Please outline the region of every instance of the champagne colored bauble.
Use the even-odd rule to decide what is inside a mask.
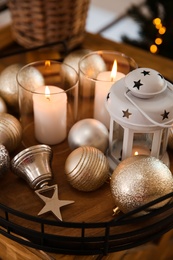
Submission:
[[[104,153],[106,152],[108,145],[108,130],[107,130],[106,126],[96,119],[88,118],[89,119],[84,119],[79,121],[75,124],[72,127],[69,132],[68,137],[68,142],[71,149],[73,150],[81,146],[91,146],[96,148],[100,150]]]
[[[107,70],[107,66],[104,60],[99,53],[95,53],[91,55],[87,55],[81,59],[79,63],[80,70],[85,76],[86,74],[86,78],[89,78],[96,79],[99,73]]]
[[[91,50],[85,49],[80,49],[82,50],[77,50],[72,52],[66,56],[63,62],[64,63],[72,67],[78,72],[79,69],[78,68],[80,59],[87,54],[91,52]]]
[[[103,185],[108,178],[109,174],[109,165],[107,159],[103,153],[99,150],[93,147],[86,146],[84,147],[80,147],[74,150],[67,158],[65,164],[65,173],[67,177],[67,179],[72,186],[78,190],[87,192],[96,190],[97,189]]]
[[[7,111],[7,107],[5,101],[4,102],[3,98],[0,97],[0,113],[6,113]]]
[[[38,69],[31,65],[31,66],[25,65],[27,66],[22,67],[22,68],[17,75],[17,79],[19,91],[20,113],[22,113],[24,109],[24,110],[26,114],[32,113],[33,109],[33,92],[35,92],[37,88],[41,87],[46,85],[46,84],[43,77],[41,73]],[[24,103],[24,108],[23,107],[22,103],[23,105]]]
[[[10,167],[10,159],[9,154],[7,150],[4,145],[0,144],[0,177],[4,175],[5,173],[6,175],[6,173]]]
[[[16,119],[13,115],[6,113],[1,113],[0,116],[0,142],[5,146],[9,153],[15,150],[19,145],[21,141],[22,137],[22,128],[20,123],[17,118]]]
[[[173,191],[173,177],[171,172],[167,166],[163,162],[158,159],[154,157],[142,155],[130,157],[124,160],[117,166],[112,175],[110,184],[112,196],[113,196],[116,205],[122,213],[126,213],[139,207],[154,200],[167,194]],[[168,199],[156,204],[151,207],[145,211],[142,211],[138,214],[142,215],[148,213],[149,211],[163,206],[171,200]]]
[[[12,64],[4,69],[0,74],[0,96],[3,98],[7,105],[8,106],[11,108],[14,108],[17,112],[18,110],[18,87],[17,83],[16,76],[19,70],[21,69],[22,65],[20,64]]]

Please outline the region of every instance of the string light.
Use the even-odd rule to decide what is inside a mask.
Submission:
[[[154,54],[157,52],[158,48],[155,44],[152,44],[150,47],[150,52]]]
[[[155,18],[153,19],[153,23],[155,27],[158,31],[159,34],[161,35],[165,34],[166,30],[166,27],[162,25],[162,23],[161,19],[157,17],[158,18]],[[156,38],[155,39],[155,44],[152,44],[150,47],[150,52],[154,54],[158,52],[158,48],[157,45],[161,45],[163,41],[162,38],[158,37]]]
[[[162,44],[163,40],[160,38],[156,38],[155,40],[155,44],[159,45]]]
[[[166,27],[162,26],[159,30],[159,34],[163,35],[166,31]]]
[[[161,24],[161,19],[159,18],[155,18],[154,20],[153,18],[153,23],[155,26]]]

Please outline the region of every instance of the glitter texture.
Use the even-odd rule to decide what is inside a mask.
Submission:
[[[10,161],[9,154],[4,145],[0,144],[0,176],[4,175],[8,170],[10,166]]]
[[[116,206],[123,212],[126,213],[143,205],[158,198],[167,194],[173,191],[173,177],[171,172],[167,166],[158,159],[154,157],[140,155],[128,158],[121,162],[114,171],[110,181],[111,191],[112,195],[115,201]],[[162,206],[166,204],[170,199],[168,199],[153,206],[149,209],[154,209]]]

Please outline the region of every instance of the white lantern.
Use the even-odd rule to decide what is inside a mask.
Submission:
[[[167,152],[166,153],[168,138],[168,132],[173,122],[173,87],[171,83],[164,79],[164,77],[158,72],[149,68],[139,68],[132,71],[123,78],[116,82],[111,88],[107,96],[106,103],[106,107],[111,117],[110,124],[109,141],[108,158],[110,162],[110,166],[113,170],[120,161],[128,157],[139,154],[144,154],[155,157],[163,161],[169,167],[169,158]]]

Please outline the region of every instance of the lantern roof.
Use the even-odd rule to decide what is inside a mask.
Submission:
[[[152,69],[148,68],[140,68],[132,71],[123,78],[113,84],[107,96],[106,103],[106,107],[111,117],[120,124],[131,128],[136,127],[156,127],[162,128],[170,126],[173,122],[173,87],[171,83],[164,79],[164,77],[158,72]]]

